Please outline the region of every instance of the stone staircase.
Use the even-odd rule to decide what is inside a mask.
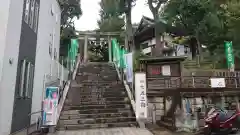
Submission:
[[[172,131],[175,131],[176,130],[175,125],[175,119],[174,121],[173,117],[167,116],[162,116],[161,121],[157,121],[157,124],[160,126]]]
[[[196,60],[186,60],[183,62],[183,66],[186,70],[191,69],[214,69],[215,67],[214,63],[212,61],[208,60],[203,60],[198,63]]]
[[[65,101],[64,106],[59,119],[57,129],[60,130],[73,130],[95,128],[122,127],[136,127],[137,125],[136,119],[129,99],[126,91],[125,90],[124,86],[118,79],[117,73],[113,65],[106,63],[88,63],[80,66],[76,78],[72,83]]]

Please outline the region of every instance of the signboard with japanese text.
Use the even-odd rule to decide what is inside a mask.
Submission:
[[[161,65],[148,65],[147,68],[147,72],[148,76],[154,77],[157,76],[161,76],[162,74],[161,67],[162,69]]]
[[[214,88],[222,88],[226,87],[225,80],[225,78],[212,78],[210,79],[211,87]]]
[[[146,91],[147,87],[146,82],[146,74],[144,73],[135,73],[135,89],[136,105],[136,118],[139,119],[147,119],[147,98]]]
[[[57,87],[47,87],[45,93],[45,95],[43,103],[43,125],[48,126],[52,126],[57,124],[57,110],[59,94],[59,88]]]
[[[225,52],[227,61],[227,65],[228,67],[231,72],[234,72],[235,66],[234,58],[233,49],[232,42],[227,42],[229,41],[225,42],[224,47],[225,45]]]

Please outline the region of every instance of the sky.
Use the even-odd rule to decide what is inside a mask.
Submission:
[[[77,30],[82,31],[89,30],[93,30],[97,28],[97,20],[99,20],[100,19],[99,14],[100,7],[99,4],[100,0],[81,0],[81,6],[83,13],[83,14],[80,18],[80,19],[75,21],[75,26]],[[152,18],[152,14],[147,5],[146,4],[145,0],[138,0],[135,7],[133,7],[132,14],[132,23],[139,23],[143,15],[148,17]]]

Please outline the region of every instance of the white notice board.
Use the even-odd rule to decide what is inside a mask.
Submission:
[[[147,104],[146,87],[147,87],[146,82],[146,74],[144,73],[135,73],[135,90],[136,106],[136,118],[139,119],[147,119]]]
[[[162,68],[162,75],[165,76],[171,76],[171,72],[170,65],[163,65]]]
[[[225,80],[225,78],[212,78],[210,79],[211,85],[211,87],[214,88],[222,88],[226,87]]]

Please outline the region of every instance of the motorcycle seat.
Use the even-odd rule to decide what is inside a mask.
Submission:
[[[220,112],[218,118],[220,122],[223,122],[232,117],[235,113],[236,112],[229,112],[225,113],[221,112],[221,114]]]

